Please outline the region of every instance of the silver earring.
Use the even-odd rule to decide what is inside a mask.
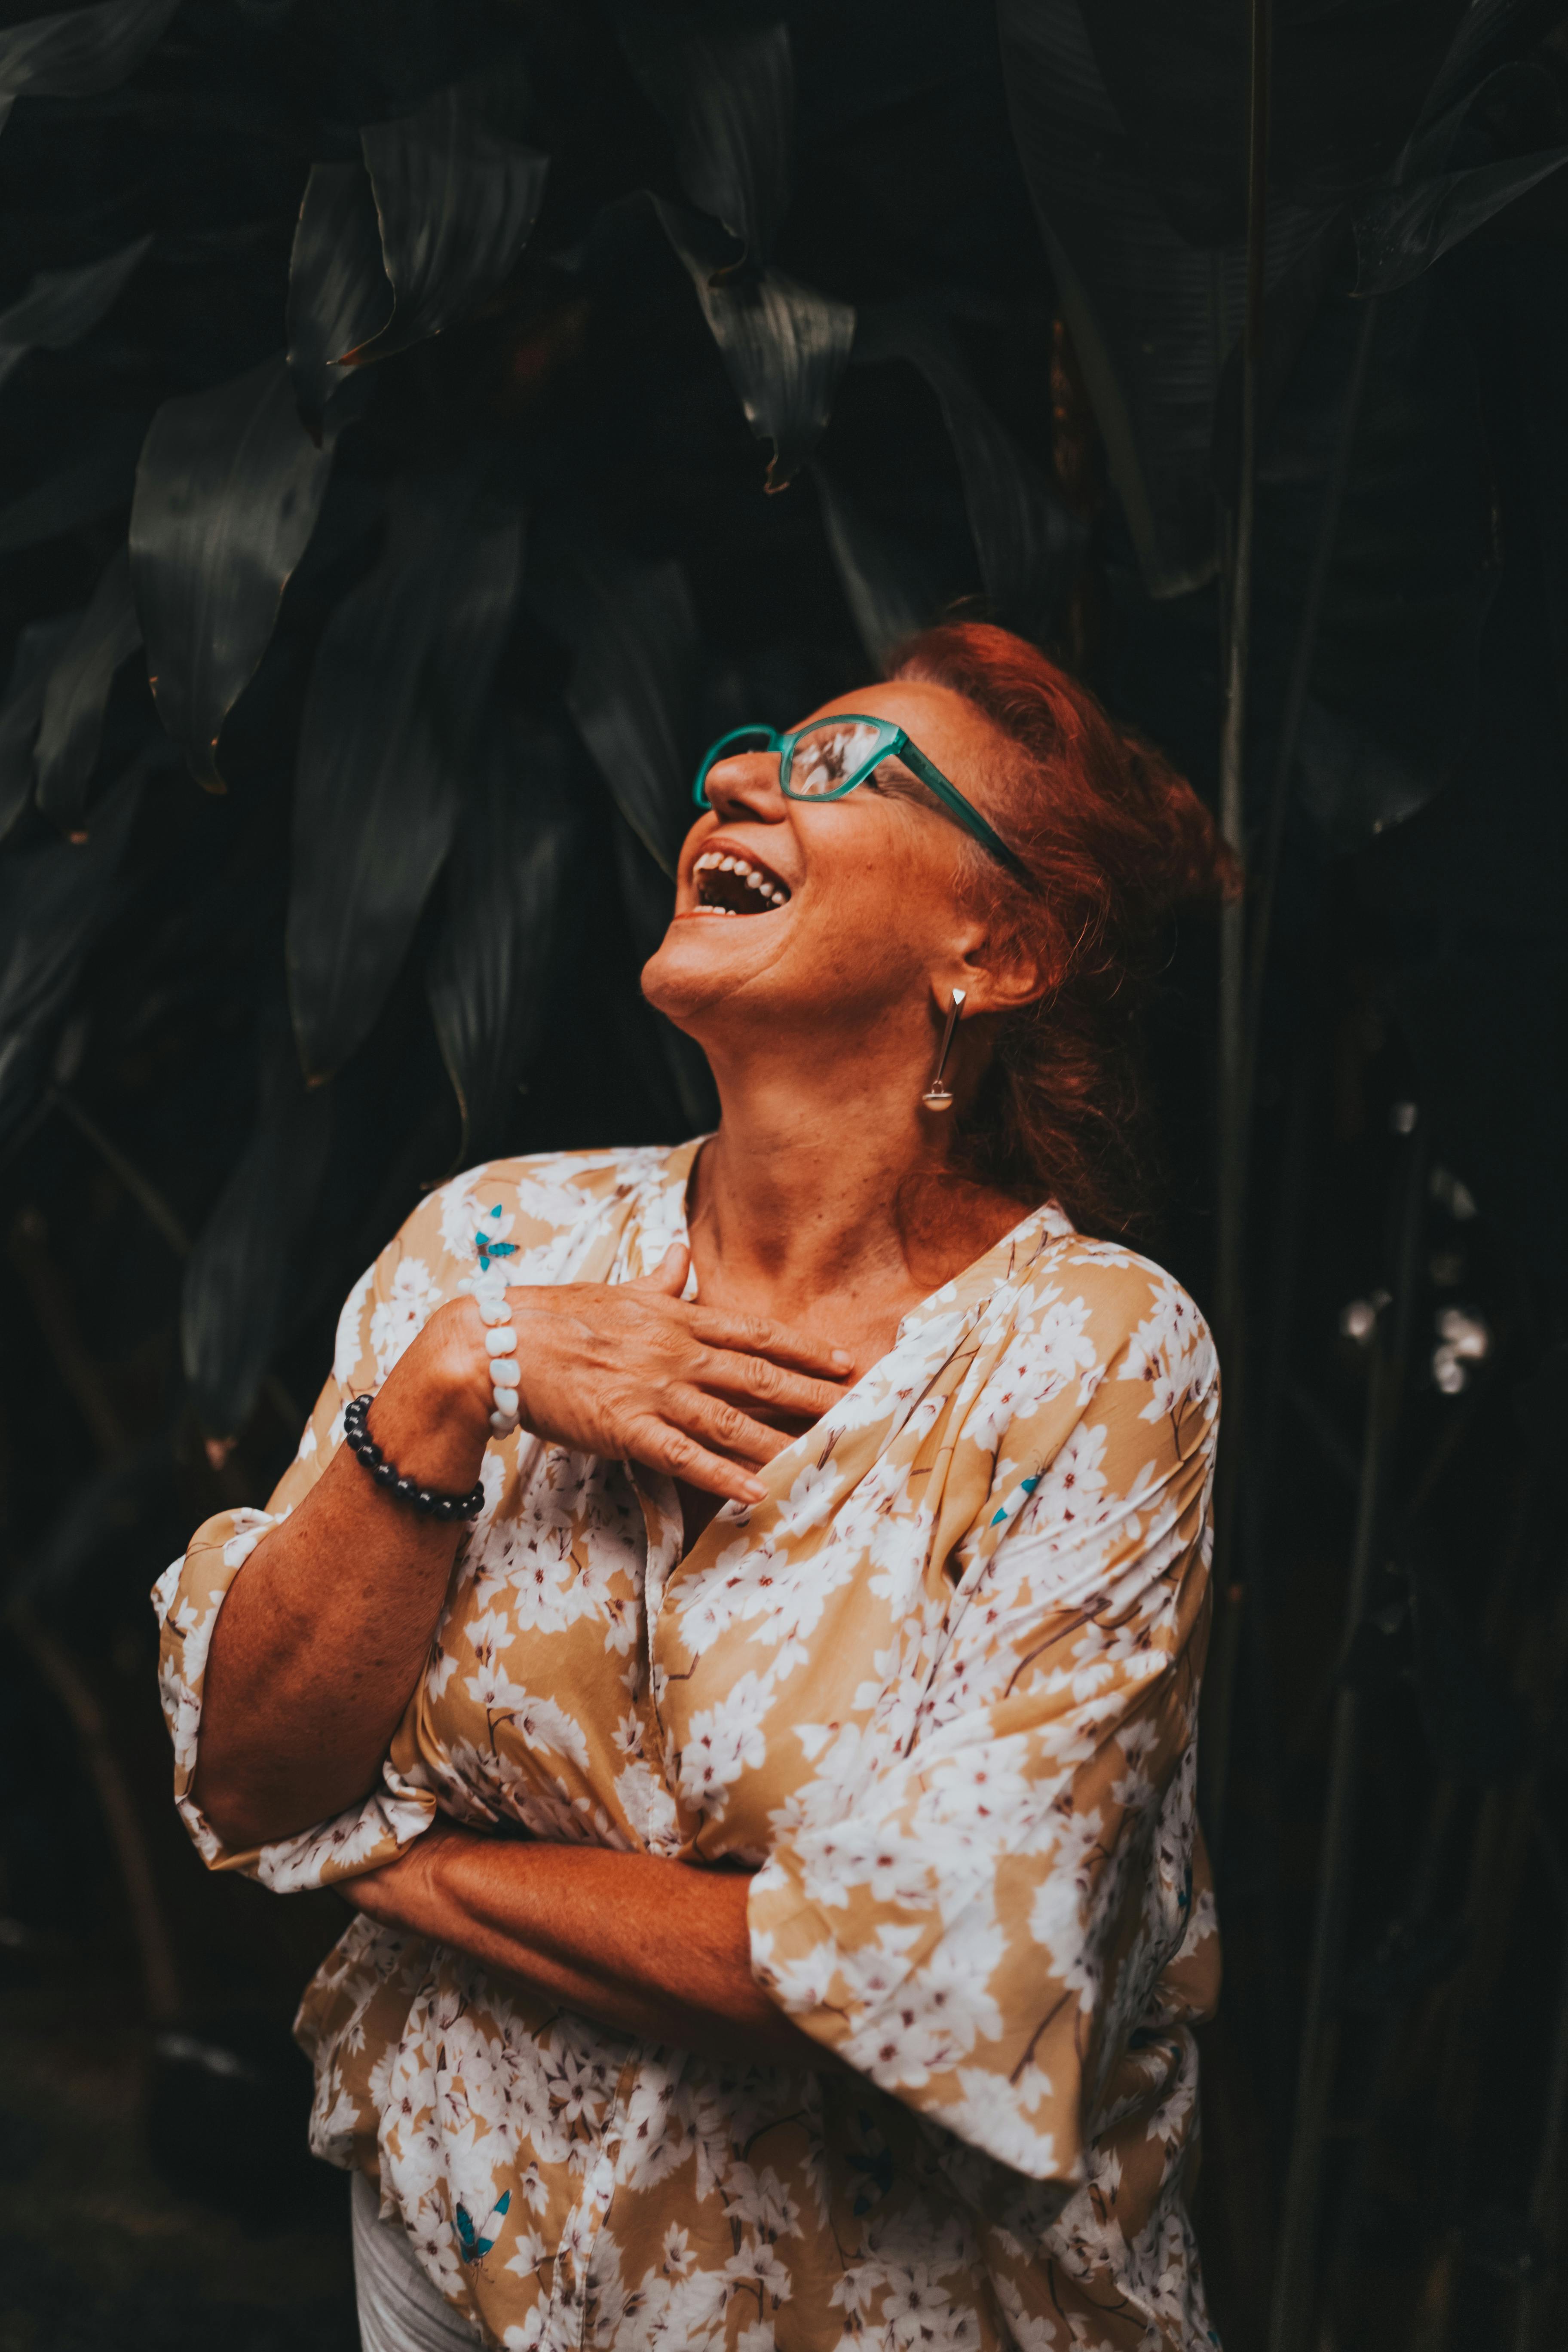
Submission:
[[[966,991],[954,989],[935,1070],[930,1085],[921,1097],[923,1106],[933,1112],[950,1109],[953,1101],[952,1091],[943,1082],[943,1073],[955,1029],[966,999]]]

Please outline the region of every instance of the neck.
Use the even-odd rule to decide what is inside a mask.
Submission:
[[[700,1160],[693,1209],[693,1244],[700,1267],[721,1268],[725,1292],[763,1298],[780,1319],[805,1321],[817,1301],[857,1300],[874,1317],[881,1301],[900,1311],[933,1285],[923,1247],[918,1267],[910,1261],[909,1178],[944,1167],[946,1137],[921,1108],[905,1055],[886,1069],[860,1055],[799,1057],[750,1055],[734,1062],[712,1055],[722,1110],[721,1129]],[[963,1243],[957,1265],[977,1253]]]

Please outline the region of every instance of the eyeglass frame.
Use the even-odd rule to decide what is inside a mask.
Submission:
[[[710,745],[698,771],[691,797],[700,808],[711,807],[705,788],[710,771],[742,740],[780,758],[779,787],[784,797],[799,802],[831,801],[846,798],[886,760],[897,756],[934,795],[946,813],[1015,877],[1026,882],[1031,878],[1024,863],[965,797],[894,722],[851,711],[835,713],[783,734],[762,723],[732,728]],[[789,781],[795,749],[801,737],[830,725],[850,723],[871,728],[879,738],[868,758],[859,763],[845,782],[827,793],[792,793]]]

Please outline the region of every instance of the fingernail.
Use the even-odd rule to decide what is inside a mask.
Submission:
[[[767,1489],[759,1481],[748,1481],[747,1502],[759,1503],[767,1499]]]
[[[846,1370],[851,1369],[853,1362],[853,1356],[847,1350],[841,1349],[833,1350],[831,1360],[836,1367]]]

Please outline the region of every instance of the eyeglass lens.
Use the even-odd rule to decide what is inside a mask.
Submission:
[[[859,721],[826,721],[801,732],[796,739],[791,761],[788,788],[791,794],[801,798],[830,795],[842,790],[850,778],[872,758],[881,738],[879,729]]]

